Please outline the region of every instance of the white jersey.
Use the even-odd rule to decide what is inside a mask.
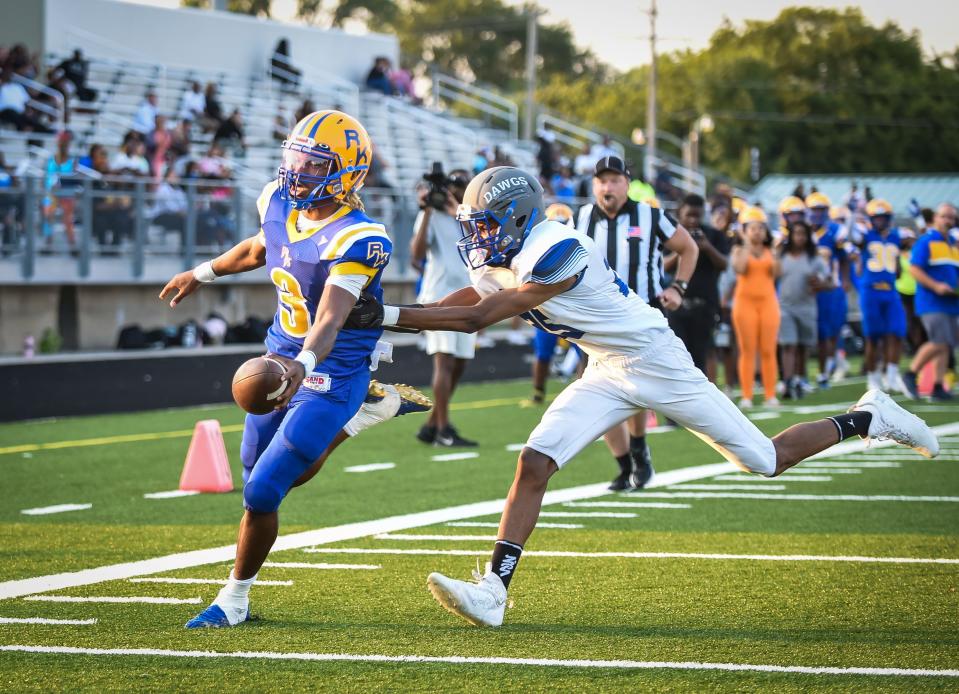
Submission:
[[[637,354],[663,331],[668,330],[667,321],[661,312],[651,307],[627,287],[626,283],[613,271],[596,245],[588,236],[559,222],[545,221],[534,226],[508,267],[485,266],[472,271],[470,275],[473,286],[482,297],[504,289],[519,287],[528,282],[555,284],[576,276],[580,278],[573,287],[521,316],[532,325],[567,339],[581,347],[592,359],[603,359],[613,356],[628,356]]]

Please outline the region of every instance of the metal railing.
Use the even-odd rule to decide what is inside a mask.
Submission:
[[[548,113],[540,112],[536,119],[536,131],[545,130],[555,135],[556,141],[578,150],[582,149],[586,145],[601,144],[606,137],[610,137],[609,146],[622,156],[625,152],[623,145],[615,139],[611,135],[573,123]]]
[[[458,104],[480,112],[493,128],[493,122],[504,124],[511,140],[518,140],[518,107],[514,102],[490,90],[457,79],[434,70],[432,74],[432,105],[438,110],[443,110],[443,104]]]
[[[50,119],[54,130],[58,131],[62,130],[65,118],[65,102],[62,94],[58,91],[41,83],[14,73],[13,80],[31,91],[42,94],[53,100],[54,106],[49,105],[37,99],[31,97],[28,103],[30,107],[47,115]]]

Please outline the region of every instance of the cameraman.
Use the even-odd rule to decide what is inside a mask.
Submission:
[[[429,185],[423,185],[418,192],[420,211],[416,219],[411,247],[411,262],[414,268],[423,273],[421,287],[417,301],[424,304],[439,300],[449,294],[470,285],[467,269],[459,255],[457,244],[462,234],[455,215],[470,178],[469,172],[458,169],[445,176],[439,163],[434,163],[432,173],[423,176]],[[422,442],[446,447],[463,446],[477,446],[476,442],[462,438],[449,421],[449,403],[469,360],[474,357],[476,334],[442,331],[425,331],[427,353],[433,356],[434,363],[432,383],[434,406],[426,423],[415,436]]]

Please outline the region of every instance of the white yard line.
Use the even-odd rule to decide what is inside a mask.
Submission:
[[[200,494],[200,491],[190,490],[178,490],[165,491],[152,493],[147,493],[143,495],[143,498],[148,499],[166,499],[186,497]]]
[[[57,595],[30,595],[22,599],[29,601],[60,602],[67,603],[138,603],[161,604],[201,604],[201,597],[189,598],[173,598],[142,596],[86,596],[82,597]]]
[[[792,468],[798,472],[794,473],[787,471],[784,475],[783,479],[795,479],[793,478],[804,476],[804,472],[813,473],[814,477],[818,472],[828,473],[828,475],[843,474],[861,474],[863,470],[855,467],[835,468],[820,468],[816,466],[816,463],[812,463],[808,466],[804,466],[802,470],[798,468]]]
[[[374,539],[383,540],[424,541],[497,541],[497,536],[477,535],[452,535],[430,534],[397,534],[388,533],[375,535]]]
[[[22,618],[4,617],[0,617],[0,624],[25,624],[48,625],[91,625],[95,624],[99,621],[95,618],[87,619],[54,619],[35,617]]]
[[[779,500],[810,501],[852,501],[875,502],[931,502],[954,503],[959,502],[959,496],[916,496],[894,495],[851,495],[847,494],[821,495],[799,493],[699,492],[644,492],[643,496],[650,498],[679,499],[709,499],[713,498]],[[572,502],[566,505],[616,508],[630,508],[633,502],[614,502]]]
[[[221,579],[187,578],[163,577],[145,577],[141,578],[134,578],[128,579],[129,582],[136,583],[188,584],[226,585],[228,581]],[[257,586],[292,586],[294,581],[286,580],[259,580],[255,581]]]
[[[82,570],[9,581],[0,583],[0,599],[19,597],[26,595],[164,572],[234,560],[236,545],[227,545]],[[356,539],[384,532],[391,532],[502,513],[505,501],[501,499],[480,502],[323,528],[280,536],[274,546],[274,552]],[[678,469],[659,473],[648,487],[661,487],[708,478],[737,469],[730,463],[723,462]],[[546,492],[544,504],[554,504],[566,501],[601,497],[609,494],[606,482]],[[814,457],[825,458],[863,450],[865,441],[850,439]],[[933,431],[940,436],[959,434],[959,422],[933,427]],[[880,441],[876,447],[895,444]]]
[[[734,484],[684,484],[671,486],[667,489],[676,491],[689,490],[709,491],[732,490],[748,490],[752,491],[756,489],[756,485]],[[774,484],[766,484],[763,488],[768,490],[777,491],[787,490],[786,485]]]
[[[494,657],[399,655],[294,652],[218,651],[196,651],[140,648],[87,648],[64,646],[36,646],[11,644],[0,646],[0,651],[93,656],[148,656],[174,658],[230,658],[250,660],[337,662],[408,663],[467,665],[495,665],[570,668],[616,669],[654,669],[707,671],[788,673],[818,675],[840,675],[900,677],[959,677],[959,669],[926,669],[895,667],[855,667],[776,665],[740,663],[649,661]]]
[[[790,481],[795,482],[828,482],[832,480],[832,477],[828,475],[799,475],[795,474],[785,475],[785,474],[775,478],[777,483]],[[738,474],[727,474],[714,477],[715,480],[719,481],[752,482],[760,484],[769,483],[770,478],[752,476],[746,473],[740,473]]]
[[[662,552],[592,552],[537,550],[523,551],[523,558],[530,556],[568,558],[600,558],[662,559],[731,560],[801,562],[807,561],[818,562],[913,564],[959,564],[959,558],[885,557],[830,555],[762,555],[706,553]],[[423,548],[409,549],[365,548],[309,548],[302,551],[312,553],[337,554],[427,555],[473,556],[488,553],[489,549],[463,550],[427,549]]]
[[[303,569],[328,570],[378,570],[382,568],[380,565],[357,564],[339,564],[317,563],[295,562],[265,562],[262,566],[272,568]]]
[[[383,463],[376,463],[352,466],[344,468],[344,472],[357,473],[361,473],[384,470],[396,468],[396,464],[392,462],[385,462]]]
[[[478,458],[480,453],[474,452],[461,452],[459,453],[454,453],[435,455],[431,457],[431,460],[440,462],[461,460]]]
[[[488,522],[472,521],[462,521],[458,522],[449,522],[445,525],[452,527],[475,527],[498,528],[500,523],[493,521]],[[546,523],[536,523],[536,529],[581,529],[585,527],[581,524],[561,523]]]
[[[86,510],[92,508],[92,503],[87,503],[83,504],[62,504],[44,507],[33,508],[21,510],[20,514],[29,515],[46,515],[73,511]]]
[[[515,443],[511,444],[507,444],[505,447],[505,450],[511,452],[519,452],[525,447],[526,443]]]
[[[902,463],[891,461],[867,461],[859,462],[848,460],[842,460],[840,461],[810,461],[802,464],[802,469],[812,470],[819,469],[830,469],[830,473],[835,469],[852,469],[889,468],[900,468]]]
[[[634,513],[598,512],[569,512],[547,511],[541,511],[540,517],[578,518],[634,518],[638,515]]]

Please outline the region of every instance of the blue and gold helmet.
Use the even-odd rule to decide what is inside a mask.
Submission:
[[[336,110],[325,110],[312,113],[298,122],[282,145],[283,157],[278,173],[280,196],[296,209],[306,209],[328,199],[343,201],[350,193],[359,191],[370,167],[372,159],[372,143],[367,131],[355,118]]]

